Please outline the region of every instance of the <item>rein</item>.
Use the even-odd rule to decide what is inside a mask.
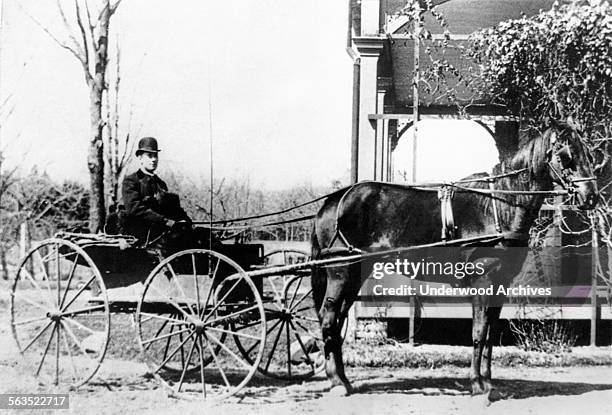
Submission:
[[[443,226],[442,233],[442,240],[452,240],[454,236],[454,221],[451,203],[454,192],[466,192],[478,194],[492,198],[492,206],[496,230],[501,233],[501,226],[499,218],[499,211],[496,201],[507,201],[495,195],[561,196],[575,193],[575,183],[596,180],[596,177],[587,177],[573,178],[565,168],[560,171],[553,166],[549,160],[548,165],[553,175],[557,178],[563,189],[543,191],[533,190],[497,190],[494,184],[498,179],[515,176],[528,170],[527,167],[496,175],[448,182],[413,183],[407,184],[385,183],[397,187],[422,191],[437,192],[441,203],[442,219]],[[343,203],[346,197],[356,186],[366,183],[382,183],[378,181],[362,181],[291,207],[278,211],[255,215],[222,220],[202,222],[194,221],[193,225],[205,225],[212,230],[235,230],[239,231],[251,228],[273,226],[313,219],[315,215],[309,215],[285,220],[256,224],[250,224],[227,226],[227,224],[281,215],[326,199],[339,192],[343,192],[337,207],[336,218],[336,229],[329,248],[338,238],[350,251],[357,250],[349,242],[338,227],[339,214]],[[472,183],[488,183],[488,189],[473,188],[463,186]]]
[[[342,199],[357,185],[365,183],[382,183],[377,181],[362,181],[332,192],[326,194],[294,206],[278,211],[255,215],[214,221],[193,221],[193,225],[210,225],[207,227],[213,230],[244,229],[251,227],[262,227],[294,222],[301,220],[313,219],[314,215],[309,215],[284,221],[278,221],[261,224],[251,225],[217,226],[213,226],[239,222],[243,222],[254,219],[258,219],[280,215],[315,203],[325,199],[339,192],[344,192]],[[498,175],[472,179],[468,179],[451,182],[446,182],[424,183],[413,184],[385,183],[395,186],[425,191],[434,191],[438,192],[442,187],[451,186],[462,189],[458,184],[464,184],[478,182],[489,182],[500,178],[513,176],[528,169],[521,169]],[[511,193],[515,191],[496,191],[491,193]],[[566,194],[555,191],[554,195],[561,194]],[[526,194],[524,191],[519,194]]]
[[[208,227],[208,222],[197,222],[199,221],[191,222],[195,225],[206,225],[202,227],[216,231],[231,230],[245,230],[255,228],[259,228],[271,226],[275,226],[285,224],[298,222],[312,219],[316,216],[314,215],[308,215],[295,218],[277,221],[254,224],[242,225],[218,226],[213,225]]]
[[[560,171],[553,166],[549,161],[548,166],[551,171],[557,178],[561,184],[561,186],[571,192],[573,190],[568,190],[574,188],[575,183],[590,181],[595,181],[598,179],[594,176],[586,177],[582,177],[574,178],[568,173],[568,169],[563,169]]]

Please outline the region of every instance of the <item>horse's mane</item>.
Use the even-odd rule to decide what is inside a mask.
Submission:
[[[499,189],[514,190],[529,190],[529,186],[536,180],[546,173],[547,153],[551,147],[550,135],[554,132],[554,126],[541,133],[535,130],[522,132],[519,141],[521,145],[514,155],[495,166],[490,174],[484,173],[476,173],[469,176],[464,179],[485,178],[492,175],[497,175],[527,169],[526,172],[501,178],[495,181],[495,187]],[[525,204],[532,196],[518,195],[497,195],[496,199],[507,203],[498,203],[499,213],[503,223],[511,221],[515,214],[514,206]],[[474,201],[481,211],[492,215],[492,197],[483,195],[471,195]],[[483,181],[470,183],[465,187],[487,189],[489,184]],[[524,180],[527,173],[528,180]]]
[[[522,144],[511,160],[508,167],[515,169],[521,169],[525,168],[529,169],[531,178],[537,177],[542,173],[541,168],[546,165],[547,153],[551,146],[550,136],[554,132],[552,127],[541,133],[535,130],[530,130],[526,132],[522,132],[519,140]],[[540,171],[535,170],[540,168]]]
[[[554,126],[541,133],[535,130],[522,131],[520,138],[521,145],[512,157],[494,166],[491,173],[487,173],[483,172],[475,173],[463,178],[462,180],[469,180],[488,177],[492,175],[498,175],[527,168],[531,179],[536,177],[543,172],[536,169],[542,169],[547,164],[547,154],[551,147],[550,135],[554,132]],[[486,182],[478,182],[470,183],[465,187],[478,188],[487,188]]]

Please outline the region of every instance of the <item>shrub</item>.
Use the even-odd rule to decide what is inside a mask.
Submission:
[[[572,348],[576,344],[577,337],[572,328],[568,323],[554,320],[544,320],[528,321],[518,320],[511,323],[510,327],[516,339],[517,346],[523,350],[550,353],[571,352]]]

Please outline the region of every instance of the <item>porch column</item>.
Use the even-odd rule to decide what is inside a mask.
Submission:
[[[389,134],[389,120],[385,119],[382,122],[382,152],[381,156],[382,160],[381,167],[381,173],[380,180],[385,181],[389,181],[389,176],[388,172],[389,168],[390,148],[389,143],[390,139]]]
[[[388,171],[389,167],[390,139],[390,132],[389,127],[390,123],[390,119],[377,119],[376,124],[376,173],[375,180],[388,181],[389,177]],[[393,100],[393,79],[390,77],[379,77],[377,81],[377,114],[383,114],[393,109],[384,106]]]
[[[376,123],[375,133],[376,137],[375,147],[374,174],[374,180],[383,180],[384,151],[385,132],[384,125],[384,120],[378,119]],[[377,92],[377,101],[376,105],[378,114],[383,113],[385,95],[386,91],[380,88]]]
[[[357,180],[370,180],[376,177],[375,165],[376,143],[376,123],[372,123],[369,118],[369,114],[374,114],[378,112],[377,98],[377,70],[378,60],[383,48],[384,38],[372,37],[366,38],[354,38],[354,44],[360,59],[360,66],[359,115],[359,129],[357,163]]]

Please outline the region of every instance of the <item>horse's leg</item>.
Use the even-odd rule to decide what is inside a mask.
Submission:
[[[359,264],[355,265],[350,265],[348,268],[348,278],[345,282],[342,295],[344,299],[341,305],[337,323],[339,339],[338,340],[337,361],[338,375],[344,380],[345,385],[349,385],[349,393],[350,391],[350,383],[345,375],[341,345],[343,344],[342,332],[346,318],[347,318],[349,311],[356,299],[361,286],[361,280],[355,277],[359,275],[361,269]]]
[[[327,285],[327,275],[326,270],[318,267],[312,267],[311,282],[313,292],[313,296],[314,306],[318,314],[322,307]]]
[[[473,395],[482,394],[484,390],[480,371],[481,367],[481,361],[483,349],[488,329],[488,325],[485,301],[482,296],[474,296],[472,305],[473,311],[473,325],[472,329],[473,351],[471,366],[470,377]]]
[[[319,312],[319,319],[320,317],[326,364],[326,372],[331,384],[331,393],[337,395],[348,395],[352,388],[345,375],[341,349],[342,341],[340,334],[341,327],[339,325],[340,309],[344,301],[344,291],[348,276],[348,268],[346,267],[336,267],[327,269],[327,284],[322,306]]]
[[[484,392],[488,392],[492,389],[491,380],[491,374],[492,352],[493,346],[497,340],[498,336],[498,325],[501,307],[489,307],[486,312],[488,316],[488,329],[483,353],[481,373]]]

